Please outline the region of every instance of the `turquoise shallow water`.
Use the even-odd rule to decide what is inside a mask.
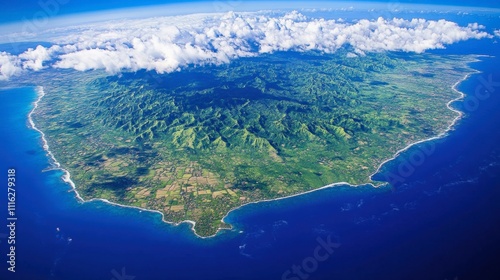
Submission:
[[[432,153],[394,188],[346,187],[332,188],[285,200],[250,205],[232,212],[227,219],[236,226],[234,230],[206,240],[196,238],[186,224],[175,227],[162,222],[158,214],[108,205],[101,202],[81,203],[76,200],[68,185],[61,181],[61,171],[41,172],[50,165],[42,148],[39,133],[29,128],[26,117],[36,96],[33,88],[5,89],[0,91],[1,151],[0,174],[2,182],[7,182],[7,169],[16,168],[17,179],[16,274],[8,273],[6,264],[8,248],[5,238],[0,238],[0,279],[133,279],[216,279],[500,279],[497,254],[500,250],[500,207],[497,202],[500,197],[500,149],[499,145],[500,103],[499,51],[488,42],[466,42],[439,52],[469,53],[482,49],[498,57],[473,64],[482,74],[475,75],[459,86],[468,96],[465,103],[455,104],[467,114],[448,138],[436,142]],[[385,172],[398,172],[401,163],[420,149],[416,146],[385,167]],[[5,195],[0,195],[0,209],[6,209]],[[1,220],[6,221],[6,210],[1,210]],[[488,88],[484,81],[493,81]],[[0,234],[7,233],[3,225]]]

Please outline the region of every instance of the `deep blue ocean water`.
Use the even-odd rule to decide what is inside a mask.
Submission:
[[[0,225],[0,279],[114,279],[118,280],[173,279],[408,279],[500,279],[500,109],[500,49],[488,40],[460,44],[435,53],[487,53],[497,56],[472,65],[483,73],[472,76],[458,87],[469,96],[455,105],[466,113],[447,138],[411,148],[394,161],[386,164],[378,178],[385,178],[390,174],[400,177],[394,188],[338,187],[319,191],[289,199],[250,205],[231,212],[226,220],[236,226],[234,230],[209,239],[201,239],[194,236],[186,224],[175,227],[161,222],[159,214],[112,206],[101,202],[79,203],[67,184],[61,182],[61,171],[42,171],[50,165],[41,145],[40,134],[28,127],[27,116],[36,97],[35,88],[5,89],[0,91],[1,136],[0,141],[0,220],[6,225]],[[17,176],[16,197],[16,273],[7,272],[7,252],[7,171],[15,167]],[[324,244],[329,242],[332,246],[325,249]],[[466,22],[471,19],[457,18]]]

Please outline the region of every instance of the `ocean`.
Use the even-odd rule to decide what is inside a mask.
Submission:
[[[80,203],[69,186],[61,180],[62,171],[48,169],[50,162],[42,146],[39,132],[30,128],[27,117],[37,97],[34,87],[0,89],[1,149],[0,175],[2,184],[0,197],[1,219],[5,225],[0,227],[0,279],[113,279],[117,280],[174,279],[351,279],[437,279],[500,279],[500,202],[500,101],[500,49],[488,41],[463,43],[435,53],[468,53],[483,49],[495,57],[472,64],[480,73],[473,75],[457,87],[468,96],[454,105],[465,113],[447,137],[410,148],[393,161],[386,164],[375,178],[386,178],[392,174],[400,178],[395,186],[375,189],[369,186],[331,188],[287,199],[248,205],[230,213],[226,220],[234,225],[234,229],[208,239],[197,238],[186,224],[174,226],[162,222],[160,214],[113,206],[100,201]],[[10,248],[7,215],[7,189],[9,169],[15,169],[16,181],[15,273],[7,271]]]

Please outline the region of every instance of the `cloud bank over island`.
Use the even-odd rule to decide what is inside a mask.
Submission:
[[[494,37],[484,31],[484,27],[474,23],[464,26],[446,20],[404,19],[395,18],[391,19],[361,20],[354,22],[307,17],[295,11],[286,14],[278,15],[271,13],[244,13],[206,14],[113,21],[50,31],[55,35],[50,38],[54,45],[47,47],[39,46],[17,55],[4,52],[0,52],[0,81],[27,71],[39,71],[46,68],[74,69],[80,71],[103,69],[110,73],[118,73],[122,71],[153,70],[159,73],[170,73],[188,65],[218,64],[227,63],[234,59],[279,51],[303,51],[314,50],[329,53],[333,53],[344,46],[351,46],[355,51],[350,55],[362,55],[367,52],[396,51],[421,53],[427,50],[443,48],[447,45],[466,40],[488,38]]]

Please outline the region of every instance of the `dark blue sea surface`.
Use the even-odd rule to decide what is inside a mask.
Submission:
[[[101,202],[80,203],[70,187],[61,180],[62,172],[57,170],[42,171],[51,165],[41,145],[40,133],[28,127],[27,116],[37,96],[33,88],[4,89],[0,91],[1,136],[0,141],[0,220],[6,225],[0,225],[0,279],[113,279],[117,280],[176,279],[360,279],[493,279],[500,279],[500,109],[500,54],[497,47],[487,52],[498,56],[472,64],[483,73],[473,75],[458,88],[467,94],[465,101],[454,104],[466,113],[446,138],[415,146],[384,166],[376,178],[392,178],[394,186],[375,189],[369,186],[331,188],[288,199],[248,205],[230,213],[226,220],[234,225],[234,230],[224,232],[213,238],[202,239],[195,236],[188,225],[174,226],[162,222],[159,214],[114,206]],[[7,173],[13,167],[16,171],[16,273],[8,272],[7,256],[9,249],[7,242]],[[468,48],[468,43],[447,52],[458,52]],[[477,50],[492,46],[491,41],[486,41]]]

